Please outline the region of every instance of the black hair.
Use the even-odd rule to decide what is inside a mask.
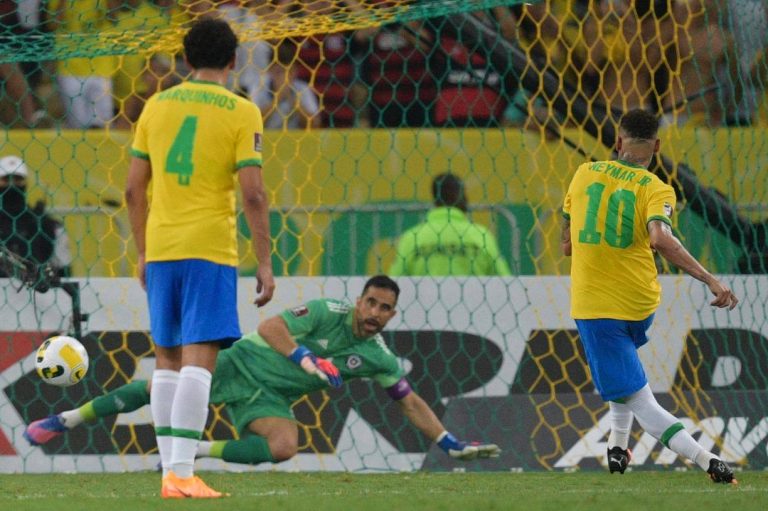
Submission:
[[[222,20],[204,19],[195,23],[186,34],[183,41],[185,55],[191,67],[195,69],[224,69],[233,61],[238,44],[238,40],[228,23]]]
[[[366,291],[371,287],[379,288],[388,289],[394,292],[397,301],[398,297],[399,299],[400,290],[399,286],[394,280],[389,277],[385,275],[377,275],[368,279],[363,288],[362,295],[365,295]]]
[[[445,173],[435,177],[432,183],[432,191],[435,206],[442,207],[456,207],[464,211],[467,209],[467,202],[465,194],[463,181],[458,177],[453,174]]]
[[[652,113],[639,109],[634,109],[625,114],[620,121],[620,130],[626,133],[629,138],[633,138],[647,140],[652,140],[656,139],[659,127],[659,119]]]

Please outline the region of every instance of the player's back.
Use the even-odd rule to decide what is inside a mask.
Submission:
[[[152,167],[152,199],[147,230],[147,261],[199,258],[223,264],[237,265],[237,254],[235,227],[235,193],[236,169],[251,165],[261,165],[261,142],[262,124],[261,115],[256,105],[235,95],[219,84],[199,81],[189,81],[155,95],[149,100],[139,120],[134,147],[134,155],[148,158]],[[141,148],[146,148],[146,154],[141,155]]]
[[[499,256],[495,237],[483,226],[472,223],[460,209],[448,207],[438,207],[428,213],[426,222],[406,231],[401,238],[401,248],[403,253],[395,256],[405,260],[396,262],[395,274],[440,276],[489,275],[495,274],[496,260]]]
[[[647,225],[649,221],[656,219],[668,222],[675,204],[673,189],[643,167],[620,161],[601,161],[581,165],[577,170],[566,196],[564,212],[571,222],[572,264],[572,316],[578,319],[608,318],[634,320],[644,319],[656,309],[660,300],[660,291]]]

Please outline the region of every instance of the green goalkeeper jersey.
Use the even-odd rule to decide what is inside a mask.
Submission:
[[[338,368],[345,381],[363,377],[373,379],[386,388],[394,385],[402,378],[403,373],[396,356],[389,350],[380,334],[366,338],[355,337],[352,327],[354,309],[349,305],[331,299],[318,299],[301,306],[284,311],[281,315],[296,342],[307,347],[319,357],[331,360]],[[253,383],[253,388],[227,389],[227,401],[252,396],[255,389],[265,387],[291,400],[297,399],[303,395],[321,389],[327,389],[329,385],[314,375],[308,374],[300,367],[270,347],[258,333],[254,332],[245,336],[230,348],[220,353],[218,365],[232,365],[249,381]]]

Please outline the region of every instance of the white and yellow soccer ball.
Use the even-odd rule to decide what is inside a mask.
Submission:
[[[73,385],[81,381],[87,372],[89,365],[89,357],[84,347],[77,339],[67,336],[54,336],[44,341],[37,351],[35,364],[38,375],[47,383],[57,386],[64,387]]]

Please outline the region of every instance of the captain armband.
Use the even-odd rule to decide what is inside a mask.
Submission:
[[[402,399],[412,392],[411,386],[409,384],[407,380],[403,377],[395,384],[385,389],[387,393],[393,400],[398,401]]]

